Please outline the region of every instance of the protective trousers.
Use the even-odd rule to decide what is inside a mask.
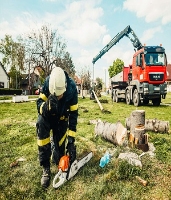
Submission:
[[[52,147],[51,149],[50,131],[52,130],[53,134],[53,140],[56,154],[58,154],[56,156],[58,157],[56,163],[58,162],[61,157],[65,154],[65,143],[67,135],[68,122],[68,118],[67,117],[63,117],[59,119],[58,120],[56,116],[44,117],[41,115],[39,115],[38,118],[36,126],[37,130],[37,140],[39,156],[40,165],[46,167],[46,166],[50,166],[50,160]]]

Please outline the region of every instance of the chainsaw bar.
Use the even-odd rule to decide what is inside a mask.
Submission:
[[[61,168],[55,176],[53,180],[53,187],[56,188],[60,187],[63,184],[68,180],[72,178],[78,171],[81,167],[82,167],[92,158],[93,154],[91,151],[90,153],[89,153],[79,160],[75,160],[71,165],[67,171],[62,171]]]
[[[71,166],[68,174],[68,179],[67,177],[68,180],[74,176],[75,176],[75,175],[81,167],[82,167],[91,159],[93,155],[91,151],[90,153],[89,153],[85,156],[79,160],[78,161],[76,160],[73,162]]]

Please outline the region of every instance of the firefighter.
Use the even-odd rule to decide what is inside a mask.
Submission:
[[[65,153],[65,147],[69,155],[71,164],[76,158],[76,152],[75,139],[77,122],[78,114],[78,98],[77,89],[75,83],[68,75],[64,70],[59,67],[54,66],[50,76],[47,77],[43,86],[37,102],[38,118],[36,126],[37,132],[37,139],[40,166],[44,167],[43,168],[43,173],[41,179],[41,185],[45,188],[49,186],[50,182],[50,158],[58,165],[60,159]],[[54,146],[51,145],[50,133],[51,129],[53,134],[53,140]]]

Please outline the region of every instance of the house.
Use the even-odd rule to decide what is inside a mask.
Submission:
[[[20,83],[20,86],[23,91],[24,94],[34,94],[34,90],[38,89],[39,88],[41,83],[38,75],[33,72],[34,73],[26,74],[22,74],[22,79]]]
[[[7,73],[4,67],[0,61],[0,88],[9,88],[9,82],[10,78]]]
[[[167,67],[167,91],[170,92],[171,92],[171,64],[168,64]]]

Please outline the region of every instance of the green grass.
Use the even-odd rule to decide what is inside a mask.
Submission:
[[[113,104],[109,96],[105,97],[104,96],[100,99],[107,99],[109,103],[102,103],[104,109],[112,113],[102,113],[97,103],[95,103],[87,97],[86,99],[79,98],[79,116],[78,121],[76,142],[77,148],[77,157],[81,157],[86,152],[93,151],[93,157],[76,175],[73,179],[66,182],[63,186],[58,189],[54,189],[51,184],[47,190],[43,190],[40,185],[40,181],[42,170],[39,165],[38,158],[36,131],[35,125],[37,118],[36,102],[14,103],[0,103],[0,158],[1,162],[0,167],[0,199],[5,200],[27,199],[28,200],[50,200],[54,199],[63,200],[114,200],[142,200],[146,199],[163,200],[171,199],[171,186],[170,182],[171,174],[171,138],[170,134],[164,134],[149,132],[149,141],[155,145],[157,155],[153,158],[147,155],[142,156],[143,169],[131,165],[124,161],[120,162],[117,158],[120,152],[128,151],[125,147],[117,147],[101,138],[94,136],[94,125],[89,123],[89,120],[100,119],[111,123],[115,123],[119,120],[125,126],[125,119],[129,117],[132,111],[136,109],[145,110],[145,117],[149,119],[155,118],[167,121],[171,124],[171,106],[166,106],[162,105],[158,107],[154,107],[151,105],[145,106],[141,106],[137,108],[132,105],[128,106],[123,102]],[[99,160],[108,148],[117,150],[116,156],[111,159],[108,165],[103,168],[99,168]],[[144,188],[135,178],[137,175],[148,181],[148,185]],[[15,167],[10,167],[10,164],[21,157],[27,159]],[[169,93],[163,103],[171,103],[171,93]],[[57,167],[52,164],[52,180],[57,171]],[[131,152],[136,152],[139,156],[142,152],[136,149],[130,149]],[[84,112],[87,108],[88,112]]]
[[[10,95],[6,95],[4,96],[0,96],[0,100],[12,100],[12,97],[14,96]],[[29,99],[34,98],[38,98],[38,95],[29,95],[28,97]]]

